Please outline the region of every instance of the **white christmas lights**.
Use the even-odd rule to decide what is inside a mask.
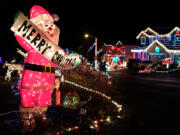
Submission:
[[[19,64],[14,64],[5,62],[4,66],[8,67],[8,69],[5,76],[5,80],[11,81],[9,80],[11,80],[11,76],[14,71],[18,71],[19,77],[21,78],[22,73],[23,65]]]
[[[173,30],[166,34],[161,35],[156,32],[150,28],[149,27],[145,30],[140,32],[138,36],[137,35],[136,39],[139,39],[142,34],[143,34],[147,37],[149,38],[154,37],[155,34],[155,36],[164,37],[169,37],[169,34],[173,33],[175,31],[180,30],[180,28],[179,27],[175,27]],[[153,33],[154,35],[148,35],[146,32],[149,31]]]
[[[137,49],[132,49],[131,52],[147,52],[150,47],[151,47],[156,43],[161,47],[167,52],[170,54],[173,53],[180,53],[180,50],[170,50],[160,42],[158,40],[154,40],[146,49],[142,49],[136,50]]]
[[[112,100],[110,96],[108,96],[105,94],[101,92],[94,90],[90,88],[85,87],[81,85],[75,83],[67,80],[65,80],[65,82],[73,85],[83,89],[89,92],[91,92],[99,95],[102,96],[102,97],[107,99],[111,101],[111,103],[115,105],[117,108],[119,113],[122,109],[122,105],[117,103],[116,101]]]

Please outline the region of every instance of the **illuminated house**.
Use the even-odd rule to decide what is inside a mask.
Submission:
[[[102,51],[104,54],[101,59],[102,59],[102,61],[106,63],[106,69],[109,71],[117,70],[122,68],[126,66],[126,61],[125,63],[126,57],[125,53],[126,51],[125,47],[120,41],[115,45],[105,45],[102,47]]]
[[[139,41],[140,39],[141,46],[131,50],[131,51],[133,54],[133,58],[140,59],[141,61],[145,61],[147,60],[151,61],[155,63],[161,62],[163,59],[167,58],[171,58],[173,63],[176,64],[177,64],[180,58],[180,29],[179,27],[175,27],[173,30],[168,33],[163,35],[159,34],[150,28],[148,28],[145,30],[140,32],[138,36],[136,37]]]

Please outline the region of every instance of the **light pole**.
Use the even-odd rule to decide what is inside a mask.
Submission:
[[[95,65],[95,70],[99,69],[98,68],[98,66],[97,59],[98,61],[97,52],[97,37],[95,37],[95,55],[94,59]]]
[[[97,52],[97,37],[92,36],[92,35],[87,34],[83,35],[86,37],[84,38],[89,38],[90,37],[95,38],[95,58],[94,56],[95,69],[96,71],[98,68],[98,63],[97,59],[98,61]]]

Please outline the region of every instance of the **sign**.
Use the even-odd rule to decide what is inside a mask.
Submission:
[[[80,62],[79,56],[71,56],[65,53],[64,50],[54,43],[34,24],[26,17],[25,17],[23,13],[19,13],[11,29],[14,33],[22,38],[28,43],[39,53],[53,63],[58,67],[61,69],[70,69],[74,68],[81,63]]]
[[[172,58],[167,58],[165,59],[162,60],[162,65],[172,64]]]

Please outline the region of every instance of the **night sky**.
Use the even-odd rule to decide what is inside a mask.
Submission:
[[[131,45],[138,44],[136,37],[140,31],[146,29],[148,26],[160,33],[166,33],[173,29],[176,26],[180,26],[179,19],[180,21],[179,7],[178,9],[179,4],[174,2],[169,2],[157,3],[157,1],[150,1],[134,2],[128,1],[124,2],[120,1],[113,2],[113,0],[109,1],[98,2],[93,0],[89,1],[84,0],[83,2],[77,1],[67,1],[67,3],[61,2],[65,0],[5,0],[1,6],[1,38],[1,44],[0,55],[5,59],[11,58],[16,55],[16,48],[20,47],[17,43],[14,36],[13,32],[10,31],[10,28],[13,23],[14,14],[20,10],[25,14],[29,16],[29,11],[32,6],[36,4],[42,6],[51,13],[55,13],[59,15],[60,20],[55,24],[61,28],[60,40],[59,45],[63,48],[68,48],[74,50],[78,52],[83,48],[85,52],[93,43],[93,39],[84,39],[83,34],[87,32],[93,35],[98,37],[98,46],[102,46],[103,43],[115,43],[119,40],[125,45],[129,44]]]

